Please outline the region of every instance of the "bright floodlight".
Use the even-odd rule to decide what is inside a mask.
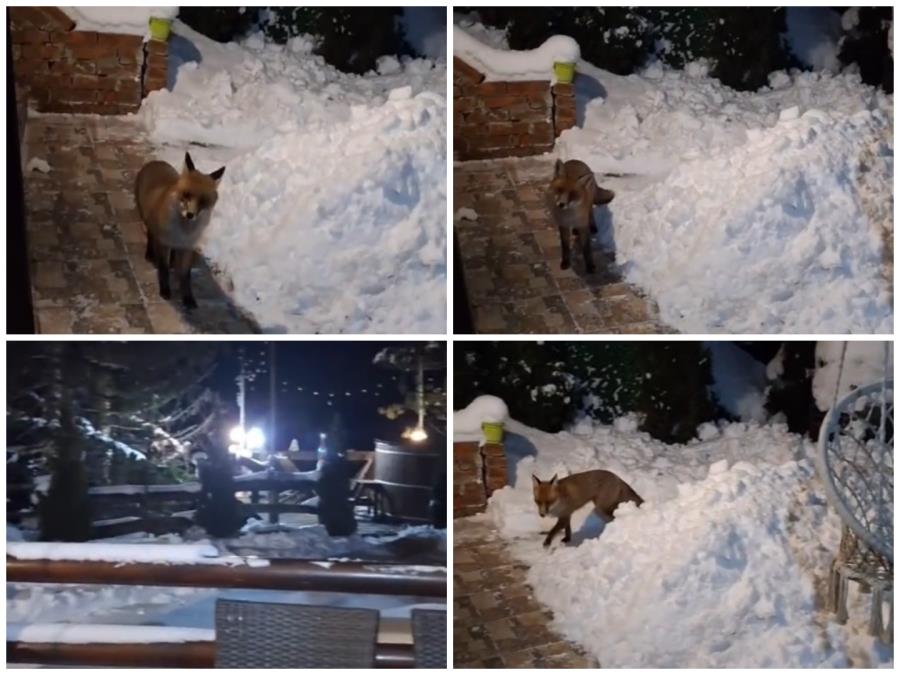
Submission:
[[[409,432],[409,439],[415,442],[421,442],[427,439],[428,436],[424,428],[420,427],[417,427]]]
[[[259,428],[253,427],[247,432],[246,443],[247,447],[253,450],[259,449],[264,446],[265,440],[263,433]]]
[[[230,441],[235,444],[242,445],[244,440],[244,429],[240,426],[235,426],[231,431],[229,437]]]

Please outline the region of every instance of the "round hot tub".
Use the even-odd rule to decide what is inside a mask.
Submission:
[[[422,521],[431,521],[431,514],[429,503],[433,494],[435,482],[438,472],[444,469],[444,457],[429,448],[418,449],[413,447],[396,445],[380,440],[375,442],[374,479],[381,487],[386,497],[385,511],[387,515],[399,518]]]

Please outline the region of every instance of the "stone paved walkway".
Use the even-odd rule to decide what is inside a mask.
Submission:
[[[481,333],[668,333],[673,331],[659,323],[656,305],[632,286],[623,282],[617,270],[613,254],[602,250],[594,242],[594,255],[598,271],[590,276],[585,273],[581,257],[573,250],[573,267],[564,271],[559,269],[560,247],[558,232],[544,205],[544,192],[552,173],[552,160],[544,158],[525,158],[456,163],[454,170],[454,214],[463,208],[473,209],[477,215],[476,221],[455,219],[454,225],[460,246],[467,290],[475,331]]]
[[[549,628],[553,613],[535,600],[525,580],[526,567],[511,558],[497,532],[486,522],[464,518],[454,520],[454,561],[453,565],[454,585],[453,643],[455,668],[587,668],[599,666],[576,646],[564,640]]]
[[[69,115],[31,116],[26,127],[25,157],[46,160],[51,171],[27,170],[25,180],[29,258],[38,333],[244,333],[259,332],[252,323],[241,316],[218,286],[208,268],[201,263],[193,270],[193,288],[200,307],[187,313],[176,299],[171,303],[159,297],[155,268],[143,259],[146,241],[143,228],[134,206],[133,182],[139,168],[151,157],[152,148],[142,136],[137,122],[123,117],[100,117]]]

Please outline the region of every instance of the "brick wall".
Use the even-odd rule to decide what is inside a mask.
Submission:
[[[155,41],[144,42],[140,36],[76,31],[74,22],[62,11],[54,7],[9,7],[15,78],[26,89],[31,103],[40,112],[122,114],[137,111],[143,97],[151,91],[166,87],[167,43]]]
[[[494,491],[507,485],[507,464],[503,444],[486,444],[482,446],[476,441],[471,442],[454,442],[453,469],[453,509],[454,517],[467,516],[485,510],[487,500]]]
[[[572,85],[551,85],[550,80],[530,81],[484,82],[485,75],[456,56],[453,75],[454,96],[454,159],[465,160],[542,154],[551,150],[560,132],[575,125],[575,99]]]

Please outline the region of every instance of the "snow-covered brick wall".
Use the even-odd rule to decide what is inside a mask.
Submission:
[[[59,9],[52,7],[14,7],[9,10],[15,75],[18,83],[27,89],[29,101],[41,112],[124,114],[137,111],[144,96],[150,91],[165,87],[167,51],[166,43],[152,41],[145,43],[141,34],[99,32],[81,29],[81,24]]]
[[[484,81],[486,75],[459,57],[454,57],[454,155],[456,160],[465,160],[542,154],[553,149],[556,136],[574,126],[576,119],[575,95],[572,85],[552,84],[550,79],[538,80]]]
[[[553,75],[555,63],[577,63],[581,58],[581,52],[578,44],[572,37],[561,35],[550,36],[541,46],[531,50],[512,50],[492,47],[482,42],[460,26],[454,26],[454,55],[464,60],[483,73],[487,81],[512,81],[550,79]]]

